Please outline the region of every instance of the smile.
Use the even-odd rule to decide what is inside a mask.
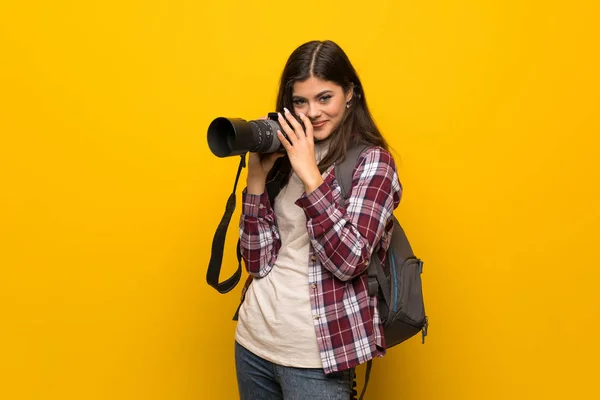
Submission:
[[[311,124],[313,125],[313,128],[319,128],[323,126],[327,121],[322,121],[320,122]]]

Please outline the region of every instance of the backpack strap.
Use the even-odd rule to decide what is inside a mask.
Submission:
[[[372,146],[364,143],[359,143],[349,148],[345,159],[340,163],[335,164],[335,176],[341,191],[340,205],[343,206],[348,198],[351,191],[354,171],[360,156],[364,150]],[[384,278],[383,268],[377,257],[372,257],[370,264],[367,270],[368,277],[368,291],[370,296],[374,296],[378,295],[380,285],[389,285]],[[387,291],[388,287],[383,290],[384,296],[388,295]],[[389,305],[389,299],[385,299],[387,300]]]
[[[344,205],[351,191],[354,171],[360,156],[365,149],[369,147],[369,144],[360,143],[349,148],[346,157],[341,163],[335,164],[335,176],[338,184],[341,190],[341,196],[340,205]],[[368,287],[369,295],[374,296],[378,294],[379,290],[379,285],[377,277],[380,269],[382,273],[382,266],[377,257],[372,257],[370,264],[367,270],[368,276]],[[368,360],[366,367],[364,385],[359,400],[363,399],[368,385],[372,364],[372,360]]]
[[[373,361],[372,359],[368,361],[367,362],[367,363],[365,375],[365,380],[364,384],[359,400],[363,400],[368,384]]]
[[[341,163],[335,163],[335,173],[336,179],[341,190],[341,203],[345,202],[347,199],[352,187],[353,174],[359,158],[361,154],[369,145],[361,143],[349,148],[345,158]]]

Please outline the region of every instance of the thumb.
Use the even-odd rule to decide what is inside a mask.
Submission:
[[[285,154],[286,153],[274,152],[269,156],[269,160],[274,162],[275,160],[284,156]]]
[[[279,153],[275,153],[269,154],[268,156],[264,157],[263,162],[263,164],[266,170],[270,170],[274,165],[276,160],[286,154]]]

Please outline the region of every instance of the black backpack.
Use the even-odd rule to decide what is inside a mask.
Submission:
[[[393,216],[393,228],[391,241],[386,253],[386,258],[383,266],[376,254],[373,254],[370,264],[367,270],[369,296],[378,296],[380,316],[383,325],[386,350],[421,332],[423,344],[427,333],[428,319],[425,313],[423,297],[421,275],[423,268],[423,261],[415,256],[405,233],[398,220]],[[350,148],[344,161],[335,165],[335,176],[341,190],[341,204],[345,203],[351,190],[353,174],[360,155],[369,145],[359,145]],[[367,364],[365,382],[360,398],[364,397],[369,379],[372,363],[371,359]]]

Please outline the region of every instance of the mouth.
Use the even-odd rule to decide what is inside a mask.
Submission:
[[[318,129],[324,126],[327,121],[318,121],[320,122],[316,122],[312,123],[313,128]]]

